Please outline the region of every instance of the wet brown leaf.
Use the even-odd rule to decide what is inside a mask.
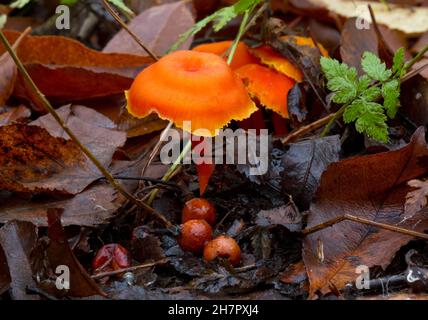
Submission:
[[[188,30],[195,22],[195,21],[187,3],[184,0],[179,2],[171,3],[153,7],[144,11],[132,20],[129,25],[130,29],[142,40],[144,44],[158,56],[163,56],[176,41],[179,35]],[[127,53],[146,56],[146,53],[125,30],[120,30],[104,48],[103,52],[116,52]],[[192,42],[191,37],[179,48],[184,49],[188,49]]]
[[[376,33],[372,24],[371,24],[369,29],[365,29],[357,28],[356,22],[358,18],[350,18],[345,22],[341,35],[341,43],[340,52],[342,61],[350,66],[355,67],[361,76],[363,72],[361,65],[361,59],[365,51],[374,52],[372,53],[378,54],[378,38]]]
[[[71,140],[66,140],[67,135],[55,121],[51,115],[46,115],[28,125],[17,124],[0,127],[0,174],[3,178],[0,185],[2,189],[21,192],[56,192],[72,194],[78,194],[92,182],[102,176],[98,170]],[[124,144],[126,138],[124,133],[113,130],[114,125],[110,120],[90,109],[80,106],[65,106],[57,110],[60,116],[85,146],[89,148],[102,164],[106,166],[111,162],[112,156],[116,149]]]
[[[62,210],[56,209],[48,209],[48,233],[50,241],[47,249],[47,256],[52,270],[55,270],[57,266],[64,265],[68,267],[70,271],[70,288],[67,294],[76,297],[84,297],[96,295],[106,295],[104,293],[81,265],[74,255],[68,243],[66,235],[61,223],[61,214]]]
[[[36,288],[36,284],[33,278],[30,255],[36,244],[37,238],[37,228],[32,224],[27,222],[11,221],[4,225],[0,230],[0,244],[3,249],[6,258],[11,279],[10,288],[11,286],[11,295],[12,299],[23,300],[29,300],[38,299],[38,296],[28,295],[25,288],[30,287]]]
[[[47,226],[47,210],[51,208],[60,208],[64,209],[61,219],[64,226],[74,225],[91,227],[97,225],[108,223],[122,205],[126,202],[125,198],[106,182],[99,182],[73,197],[58,198],[52,199],[24,199],[11,195],[0,195],[0,224],[13,219],[33,222],[36,226]],[[141,161],[137,163],[133,162],[115,162],[112,166],[112,173],[122,176],[138,177],[140,174],[145,161]],[[133,193],[138,186],[138,181],[132,180],[119,180],[128,192]],[[162,176],[157,176],[154,178],[159,178]]]
[[[54,101],[73,101],[121,93],[129,87],[133,79],[141,68],[152,62],[151,58],[125,54],[103,53],[87,48],[79,42],[68,38],[57,36],[27,36],[19,46],[18,55],[27,68],[32,78],[46,96]],[[23,78],[19,75],[14,92],[15,96],[26,98],[34,102],[40,111],[44,110],[34,97],[31,91],[26,89],[26,85]],[[13,31],[6,31],[5,34],[10,42],[14,42],[20,34]],[[4,48],[0,44],[0,53],[4,53]]]
[[[425,139],[424,128],[418,128],[408,145],[398,150],[366,156],[352,158],[331,164],[322,176],[314,201],[311,205],[308,217],[308,226],[311,227],[344,214],[349,214],[375,221],[399,226],[404,228],[421,231],[428,227],[428,222],[426,210],[422,210],[407,220],[403,222],[405,197],[410,188],[407,185],[406,181],[428,174],[428,150]],[[342,222],[331,227],[307,236],[304,241],[303,256],[311,286],[310,293],[313,294],[319,290],[324,293],[329,292],[331,287],[342,289],[349,282],[355,281],[358,275],[354,269],[359,265],[387,267],[398,249],[409,241],[412,237],[352,222]],[[322,244],[324,261],[320,263],[317,250]]]
[[[284,168],[282,178],[282,185],[283,191],[293,196],[293,199],[302,210],[307,210],[318,185],[321,175],[330,163],[335,162],[339,160],[340,144],[339,136],[331,136],[329,137],[293,143],[289,145],[289,150],[282,156],[282,167]]]

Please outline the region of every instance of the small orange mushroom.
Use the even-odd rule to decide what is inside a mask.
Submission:
[[[191,133],[203,136],[214,136],[217,130],[228,124],[232,119],[241,120],[249,117],[257,108],[250,98],[242,82],[222,58],[214,54],[194,51],[177,51],[164,57],[141,72],[134,81],[130,89],[126,94],[128,103],[127,108],[130,113],[136,117],[142,118],[152,113],[157,113],[160,118],[173,121],[177,127],[183,128],[183,122],[191,121]],[[198,129],[205,129],[205,133],[197,132]]]
[[[260,59],[261,63],[270,67],[285,75],[290,77],[298,82],[302,82],[303,78],[302,72],[296,67],[287,59],[271,47],[267,45],[263,45],[249,50],[252,54]],[[311,38],[296,36],[282,36],[281,39],[288,42],[293,42],[300,46],[308,46],[315,49],[315,43]],[[328,56],[327,50],[320,44],[317,44],[323,56]]]
[[[251,53],[260,59],[261,63],[268,66],[289,77],[293,79],[298,82],[302,82],[303,78],[302,72],[283,56],[277,52],[271,47],[267,45],[264,45],[251,49]]]
[[[292,79],[269,68],[255,64],[248,64],[235,71],[243,81],[247,88],[247,89],[251,96],[256,98],[263,106],[276,112],[285,118],[288,118],[287,103],[287,98],[289,90],[293,87],[295,83]]]
[[[237,69],[244,65],[257,62],[257,59],[251,55],[247,46],[243,41],[238,44],[230,66],[233,70]],[[212,53],[221,56],[225,59],[228,57],[223,55],[231,48],[232,44],[233,46],[233,41],[220,41],[222,42],[217,42],[199,45],[193,48],[192,50],[200,52]]]

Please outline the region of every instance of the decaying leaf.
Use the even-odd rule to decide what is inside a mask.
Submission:
[[[193,25],[195,21],[187,3],[184,1],[177,1],[179,2],[169,3],[147,9],[132,20],[129,25],[130,29],[143,41],[145,45],[157,55],[160,56],[164,55],[169,48],[175,43],[179,35],[183,33]],[[125,30],[120,30],[110,41],[102,52],[116,52],[127,53],[146,56],[147,54]],[[193,39],[188,39],[181,47],[181,49],[188,49]]]
[[[284,168],[282,176],[283,191],[293,196],[293,199],[302,210],[306,210],[308,208],[319,182],[321,175],[330,163],[335,162],[339,160],[340,144],[339,136],[330,136],[328,137],[289,144],[289,150],[282,156],[282,167]]]
[[[372,24],[368,29],[358,28],[356,18],[351,18],[345,22],[341,35],[341,43],[340,50],[342,61],[351,67],[355,67],[361,76],[363,72],[361,65],[361,59],[365,51],[372,52],[376,54],[378,53],[378,42],[377,35]]]
[[[74,255],[68,243],[66,235],[61,223],[61,210],[55,209],[48,209],[48,233],[50,241],[46,249],[47,256],[52,270],[56,270],[57,266],[64,265],[68,266],[70,273],[70,288],[68,292],[68,295],[76,297],[85,297],[95,295],[99,295],[104,296],[105,294],[88,274],[84,268],[80,264]]]
[[[51,115],[46,115],[28,125],[22,124],[16,124],[0,127],[0,163],[1,189],[22,192],[55,192],[73,194],[79,193],[92,182],[101,176],[98,170],[71,140],[67,140],[68,136],[56,122]],[[124,144],[126,137],[125,133],[113,130],[114,124],[107,118],[90,109],[80,106],[64,106],[57,112],[85,146],[89,148],[104,165],[109,164],[116,149]]]
[[[256,224],[262,227],[277,225],[281,225],[285,227],[292,232],[297,232],[301,230],[302,223],[302,219],[301,215],[295,205],[291,203],[268,210],[264,210],[260,211],[257,215]]]
[[[428,174],[428,149],[425,141],[424,128],[418,128],[408,145],[398,150],[366,156],[350,158],[330,165],[323,175],[314,200],[311,205],[308,217],[308,227],[312,227],[333,218],[348,214],[379,222],[419,231],[428,228],[427,210],[422,210],[403,222],[405,197],[409,190],[406,181]],[[340,290],[348,283],[355,281],[358,275],[355,268],[360,265],[387,267],[398,249],[413,237],[352,222],[342,222],[305,237],[303,251],[303,256],[310,282],[310,293],[314,294],[318,290],[324,293],[329,292],[332,286]],[[323,244],[324,261],[320,262],[317,255],[318,242]]]
[[[405,212],[404,214],[405,218],[413,216],[415,214],[424,207],[425,207],[427,203],[428,191],[428,182],[419,180],[416,179],[408,181],[408,185],[413,188],[417,189],[410,192],[406,195],[405,209],[404,207]]]
[[[39,299],[39,297],[34,295],[30,295],[26,293],[26,288],[31,287],[35,288],[36,284],[33,278],[33,271],[32,271],[30,254],[36,244],[37,238],[37,228],[32,224],[27,222],[11,221],[4,225],[0,230],[0,245],[3,249],[8,266],[11,281],[10,285],[11,289],[11,295],[13,299],[24,300],[22,299],[28,300]]]
[[[152,62],[151,58],[126,54],[104,53],[93,50],[72,39],[58,36],[27,36],[19,46],[18,55],[28,70],[31,77],[47,97],[54,101],[73,101],[121,93],[129,87],[139,70]],[[13,95],[29,99],[36,103],[31,91],[26,89],[26,85],[23,78],[19,76]],[[19,32],[5,31],[5,35],[12,44],[19,36]],[[4,48],[0,44],[0,53],[4,53]],[[37,105],[41,111],[45,109]]]

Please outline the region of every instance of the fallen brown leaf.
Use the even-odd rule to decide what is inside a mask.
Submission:
[[[87,48],[79,42],[68,38],[57,36],[27,36],[19,46],[18,55],[28,70],[31,77],[46,96],[54,101],[74,101],[120,93],[129,88],[133,79],[140,70],[148,64],[152,62],[151,58],[125,54],[103,53]],[[40,111],[45,111],[37,102],[31,91],[26,89],[26,84],[21,76],[19,76],[14,91],[14,95],[28,99],[34,102]],[[14,31],[5,31],[6,36],[12,44],[19,37],[19,33]],[[4,48],[0,44],[0,53],[4,53]]]
[[[116,190],[106,182],[99,182],[73,197],[58,198],[52,199],[24,199],[11,195],[0,195],[0,223],[4,223],[13,219],[31,222],[38,226],[47,226],[47,210],[51,208],[59,208],[64,209],[61,219],[64,226],[74,225],[91,227],[96,225],[105,224],[112,218],[117,211],[126,201],[122,195],[118,194]],[[144,161],[138,163],[130,162],[124,162],[114,163],[113,167],[111,171],[122,176],[137,177],[141,172]],[[138,181],[128,180],[119,181],[131,194],[138,186]]]
[[[33,278],[33,271],[32,271],[30,254],[36,244],[37,238],[37,228],[32,224],[27,222],[11,221],[4,225],[0,230],[0,245],[3,249],[7,261],[10,277],[11,277],[10,290],[12,298],[19,300],[28,300],[39,299],[39,296],[30,295],[26,293],[26,287],[36,287],[36,284]]]
[[[71,140],[67,140],[67,135],[56,122],[51,115],[46,115],[28,125],[22,124],[16,124],[0,127],[0,175],[3,179],[0,183],[0,189],[22,192],[56,192],[70,194],[77,194],[87,187],[90,183],[99,178],[101,174],[92,163]],[[114,124],[107,118],[90,109],[80,106],[64,106],[58,110],[58,113],[83,144],[87,146],[103,165],[109,165],[113,154],[117,148],[123,145],[126,139],[125,133],[113,130]]]
[[[426,210],[422,210],[407,220],[403,222],[405,196],[409,190],[406,181],[428,174],[428,150],[425,140],[424,128],[418,128],[408,145],[398,150],[360,157],[352,158],[331,164],[322,176],[314,201],[311,205],[308,217],[308,227],[314,226],[336,217],[348,214],[367,219],[418,231],[422,231],[428,227],[428,222]],[[307,236],[304,241],[303,256],[310,282],[310,293],[313,294],[319,290],[323,293],[329,292],[332,286],[340,290],[349,282],[355,281],[358,275],[355,268],[360,265],[387,267],[397,250],[409,241],[412,237],[352,222],[342,222],[331,227]],[[324,261],[320,262],[317,252],[322,244]]]
[[[70,289],[66,294],[75,297],[84,297],[96,295],[106,296],[105,294],[80,264],[74,255],[68,243],[66,235],[61,223],[61,214],[62,210],[56,209],[48,209],[48,233],[50,241],[46,250],[48,259],[53,271],[57,266],[64,265],[68,267],[70,271]]]
[[[356,26],[356,18],[351,18],[346,21],[342,30],[341,37],[341,41],[340,52],[342,61],[352,67],[355,67],[360,75],[364,74],[361,66],[361,59],[365,51],[374,52],[372,53],[378,54],[378,38],[373,26],[373,25],[368,29],[364,29],[362,30]]]
[[[149,8],[141,13],[130,22],[129,27],[143,42],[149,49],[159,56],[164,55],[167,51],[176,41],[179,35],[188,30],[195,22],[192,14],[189,8],[189,4],[184,1],[173,2]],[[121,30],[115,35],[105,47],[103,52],[116,52],[133,54],[147,56],[147,54],[125,30]],[[179,49],[188,49],[193,41],[190,37]]]

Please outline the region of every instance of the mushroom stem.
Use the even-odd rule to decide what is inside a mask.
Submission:
[[[168,182],[171,177],[181,163],[181,162],[187,154],[191,149],[192,147],[192,142],[190,138],[189,140],[186,144],[178,157],[170,167],[161,180],[163,182]],[[156,196],[159,191],[158,187],[157,189],[152,190],[148,200],[147,199],[147,204],[150,206],[154,200]]]
[[[247,28],[250,12],[252,10],[246,10],[243,19],[241,22],[239,30],[237,35],[231,48],[231,51],[228,58],[227,62],[228,66],[232,62],[236,48],[240,41],[242,37],[248,29]],[[186,144],[183,149],[179,156],[167,171],[161,181],[167,182],[172,176],[181,162],[187,154],[192,148],[192,143],[191,138]],[[152,190],[146,203],[150,206],[158,193],[159,189]],[[165,131],[169,130],[168,127]],[[252,23],[252,21],[249,22]]]
[[[71,139],[93,163],[98,169],[117,191],[123,195],[127,199],[136,205],[145,209],[151,213],[164,223],[168,227],[173,225],[161,214],[143,202],[138,200],[131,194],[119,183],[115,179],[111,174],[99,161],[86,146],[81,143],[80,141],[68,127],[61,118],[44,95],[33,81],[29,74],[7,39],[0,29],[0,39],[6,49],[9,53],[28,86],[38,98],[45,108],[52,116]]]

